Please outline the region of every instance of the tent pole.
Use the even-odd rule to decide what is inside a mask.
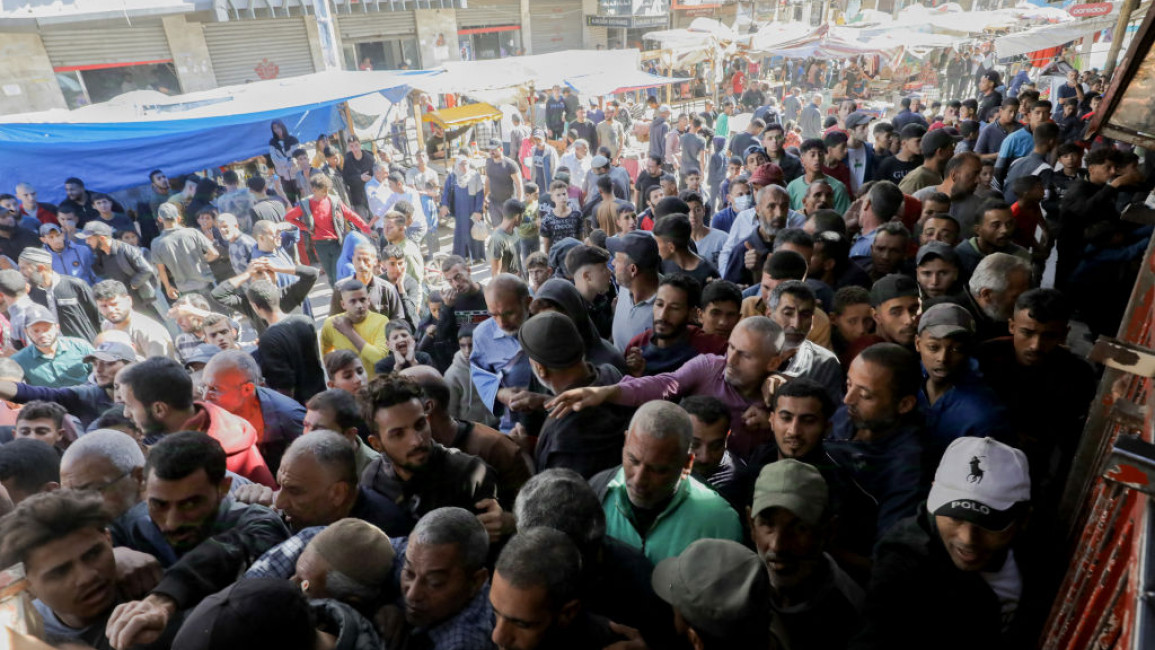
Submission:
[[[1111,44],[1104,67],[1102,74],[1105,78],[1110,79],[1117,62],[1125,35],[1127,24],[1129,23],[1132,11],[1139,5],[1138,0],[1125,0],[1121,7],[1117,23],[1113,35]]]
[[[419,100],[420,95],[420,91],[414,91],[410,93],[410,100],[413,114],[415,119],[416,131],[416,137],[418,145],[418,151],[426,151],[426,146],[423,131],[423,113],[422,104]],[[448,146],[447,148],[447,157],[448,155]]]

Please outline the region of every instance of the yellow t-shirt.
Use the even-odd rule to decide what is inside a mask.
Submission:
[[[359,355],[369,380],[376,376],[374,368],[375,363],[388,355],[389,351],[385,327],[389,320],[385,315],[370,311],[365,319],[360,323],[354,325],[354,330],[364,339],[365,344]],[[333,319],[343,314],[337,314],[326,318],[321,331],[321,353],[325,355],[335,350],[342,349],[357,350],[350,340],[333,326]]]

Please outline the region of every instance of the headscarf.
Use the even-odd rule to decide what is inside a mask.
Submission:
[[[468,165],[468,158],[464,156],[457,156],[455,160],[454,174],[458,188],[465,190],[471,195],[476,194],[484,190],[484,181],[479,173]]]

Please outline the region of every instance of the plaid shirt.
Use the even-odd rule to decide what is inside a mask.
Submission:
[[[272,577],[276,578],[287,579],[293,576],[297,560],[309,542],[323,530],[325,526],[316,526],[304,529],[283,542],[265,552],[244,574],[244,578]]]
[[[489,599],[489,584],[487,581],[469,603],[453,617],[431,628],[416,628],[410,631],[410,635],[423,635],[430,639],[432,650],[473,650],[494,648],[491,637],[495,624],[495,617]],[[394,568],[395,581],[400,585],[400,576],[405,563],[405,553],[407,546],[407,538],[390,539],[396,554]]]

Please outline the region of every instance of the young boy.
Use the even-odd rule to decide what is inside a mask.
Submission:
[[[719,190],[719,198],[718,205],[714,207],[716,213],[729,206],[730,204],[731,185],[740,177],[744,169],[742,159],[736,156],[730,158],[726,163],[726,177],[722,181]]]
[[[433,361],[430,355],[417,349],[417,345],[410,327],[408,323],[402,320],[394,320],[387,323],[385,327],[390,353],[375,364],[375,370],[379,376],[398,370],[419,365],[433,366]]]
[[[1086,180],[1087,172],[1082,165],[1084,150],[1077,144],[1072,142],[1060,145],[1057,150],[1057,159],[1062,167],[1057,171],[1046,171],[1040,176],[1044,180],[1046,195],[1042,204],[1050,220],[1057,221],[1060,211],[1060,205],[1063,197],[1068,189],[1074,185],[1077,180]]]
[[[525,268],[526,259],[532,253],[540,250],[540,244],[539,231],[541,223],[541,217],[539,199],[539,188],[536,183],[528,182],[523,185],[524,203],[525,208],[517,229],[519,240],[519,255],[522,268]]]
[[[551,275],[547,255],[541,251],[537,251],[530,255],[526,261],[526,280],[532,295],[547,280],[549,279]]]
[[[741,291],[736,284],[722,280],[716,280],[706,285],[701,298],[702,311],[701,320],[703,333],[717,335],[728,339],[732,331],[741,317],[741,304],[743,299]]]
[[[459,349],[454,355],[451,365],[443,374],[450,393],[448,408],[449,416],[463,422],[477,422],[490,427],[498,425],[498,419],[494,417],[477,391],[471,379],[469,357],[472,351],[473,339],[473,325],[465,325],[458,332]]]
[[[850,188],[850,170],[845,161],[848,151],[848,135],[841,131],[831,131],[823,138],[827,150],[823,164],[821,168],[823,173],[842,182],[846,188]]]
[[[832,324],[831,343],[834,351],[839,357],[845,370],[849,360],[844,356],[857,340],[872,333],[874,328],[873,312],[869,290],[861,287],[852,285],[841,288],[835,293],[830,319]]]
[[[666,196],[664,188],[660,184],[649,188],[646,198],[646,209],[638,215],[638,226],[641,230],[652,231],[655,221],[653,214],[656,205],[660,200]]]
[[[324,357],[323,362],[328,376],[327,387],[331,389],[340,389],[354,395],[367,383],[367,374],[358,354],[354,350],[343,349],[332,351]]]
[[[979,182],[974,194],[981,199],[989,198],[992,194],[991,182],[994,174],[994,165],[995,161],[991,160],[984,160],[980,171]]]
[[[681,272],[688,274],[704,286],[709,282],[720,277],[715,266],[689,249],[692,232],[692,227],[688,216],[677,214],[672,214],[661,218],[655,225],[653,233],[658,245],[659,254],[662,260],[662,272],[666,274]]]
[[[426,216],[427,228],[425,241],[430,257],[435,255],[440,251],[439,239],[438,206],[440,195],[437,183],[433,181],[427,181],[424,185],[423,191],[419,196],[423,212]]]
[[[553,205],[541,220],[540,232],[544,250],[548,255],[551,245],[569,236],[579,240],[584,239],[584,221],[575,202],[569,199],[568,192],[569,186],[567,181],[554,181],[550,186],[550,195]]]
[[[519,238],[515,231],[515,227],[524,214],[526,206],[520,201],[512,197],[502,205],[503,220],[492,232],[486,243],[486,255],[489,260],[491,269],[491,277],[495,277],[500,273],[520,274]]]
[[[949,213],[951,204],[950,198],[947,194],[940,192],[934,192],[922,201],[922,212],[920,213],[919,224],[923,224],[934,215],[944,213]]]

